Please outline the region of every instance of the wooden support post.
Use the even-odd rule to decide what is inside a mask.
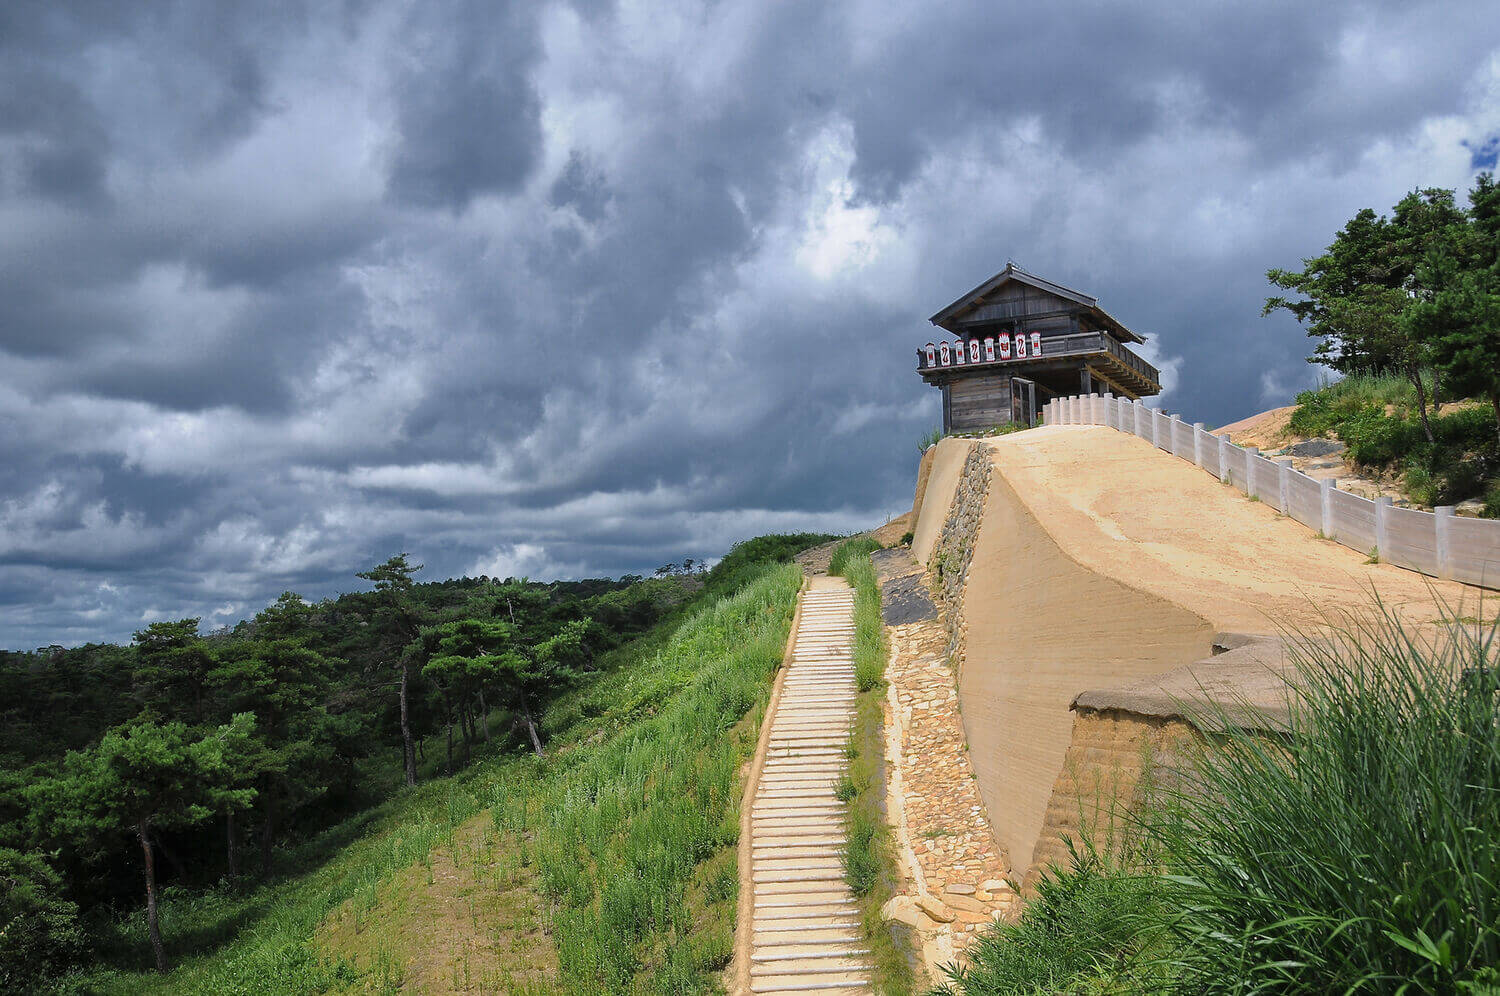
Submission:
[[[1437,577],[1451,581],[1453,574],[1451,540],[1451,525],[1455,510],[1455,506],[1438,506],[1434,508],[1435,542],[1437,564]]]

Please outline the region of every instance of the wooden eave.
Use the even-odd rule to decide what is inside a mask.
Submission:
[[[996,290],[1012,281],[1022,283],[1076,304],[1106,330],[1122,341],[1144,343],[1144,338],[1133,332],[1098,306],[1096,298],[1037,276],[1021,269],[1009,262],[1004,270],[954,301],[930,318],[931,323],[952,332],[960,332],[953,326],[960,313],[981,303]]]

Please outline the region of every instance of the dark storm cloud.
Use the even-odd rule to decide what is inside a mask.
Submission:
[[[405,32],[407,43],[399,61],[408,63],[397,82],[397,133],[390,173],[390,189],[397,198],[416,206],[462,209],[478,194],[515,193],[529,176],[540,153],[540,100],[529,74],[537,56],[532,4],[472,2],[452,5],[420,5]]]
[[[1312,377],[1304,333],[1286,318],[1261,319],[1265,269],[1314,253],[1359,206],[1386,207],[1413,185],[1463,185],[1492,158],[1500,121],[1500,32],[1485,5],[1266,5],[725,4],[668,6],[451,2],[59,4],[23,1],[0,6],[0,647],[124,637],[150,620],[197,614],[214,627],[251,614],[287,587],[314,597],[362,586],[353,572],[405,549],[435,575],[621,573],[721,553],[733,540],[768,530],[854,528],[909,503],[917,439],[937,418],[936,401],[910,370],[930,313],[1015,258],[1030,269],[1087,291],[1141,332],[1168,373],[1167,407],[1216,423],[1286,400]]]

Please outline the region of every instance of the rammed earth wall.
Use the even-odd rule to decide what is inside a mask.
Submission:
[[[944,621],[949,637],[947,654],[961,670],[963,645],[965,588],[988,492],[992,470],[988,446],[980,441],[972,444],[957,485],[947,518],[929,564],[939,583],[944,612]]]

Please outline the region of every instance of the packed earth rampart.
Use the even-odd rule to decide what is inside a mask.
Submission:
[[[925,567],[944,619],[973,772],[996,842],[1010,857],[1014,876],[1029,886],[1048,862],[1067,859],[1066,840],[1087,825],[1099,833],[1138,797],[1142,776],[1184,740],[1224,722],[1272,731],[1283,725],[1288,703],[1286,640],[1291,633],[1316,638],[1338,614],[1368,612],[1372,594],[1418,626],[1437,622],[1445,612],[1474,611],[1480,589],[1427,577],[1357,554],[1137,436],[1098,426],[1060,424],[985,440],[945,439],[925,453],[914,507],[912,556]]]

